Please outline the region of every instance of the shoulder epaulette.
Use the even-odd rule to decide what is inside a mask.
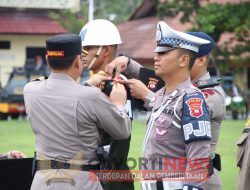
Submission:
[[[206,80],[199,81],[193,85],[200,89],[212,87],[217,86],[220,84],[221,78],[214,77]]]
[[[42,77],[40,77],[31,81],[31,82],[40,81],[47,80],[49,78],[46,76]]]

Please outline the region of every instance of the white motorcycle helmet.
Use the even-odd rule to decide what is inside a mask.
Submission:
[[[82,46],[98,46],[111,45],[120,44],[122,43],[120,35],[118,30],[116,26],[111,22],[107,20],[101,19],[96,19],[98,20],[93,20],[89,22],[81,29],[80,34],[79,34],[82,40]]]
[[[116,26],[111,22],[107,20],[101,19],[97,19],[89,22],[85,25],[84,25],[79,34],[81,38],[83,47],[88,46],[99,46],[99,48],[94,59],[92,60],[87,69],[91,69],[93,65],[98,57],[102,49],[102,46],[111,45],[117,45],[122,43],[121,39],[120,34]]]

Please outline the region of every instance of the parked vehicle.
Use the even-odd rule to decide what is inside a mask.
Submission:
[[[25,84],[29,81],[29,75],[25,72],[23,68],[18,67],[14,67],[12,73],[11,71],[10,76],[6,85],[6,86],[0,89],[0,119],[5,119],[9,116],[13,117],[11,118],[16,118],[20,115],[26,114],[25,113],[24,101],[23,96],[23,88]]]
[[[226,95],[226,109],[231,111],[232,113],[232,117],[233,119],[237,119],[239,118],[239,114],[244,115],[246,111],[245,102],[242,95],[236,85],[234,81],[234,77],[232,76],[224,76],[222,77],[223,81],[222,86],[225,91]]]
[[[30,59],[27,59],[24,67],[13,67],[13,69],[5,86],[4,87],[0,87],[0,120],[6,119],[9,117],[13,118],[17,118],[20,116],[25,115],[25,108],[23,94],[23,89],[26,83],[27,83],[32,80],[36,79],[43,76],[49,76],[50,71],[48,70],[47,66],[44,66],[38,70],[34,69],[34,60]],[[85,70],[82,75],[80,81],[81,83],[89,78],[89,72]]]

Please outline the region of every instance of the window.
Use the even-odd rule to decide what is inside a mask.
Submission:
[[[10,49],[10,41],[0,41],[0,50],[6,49]]]

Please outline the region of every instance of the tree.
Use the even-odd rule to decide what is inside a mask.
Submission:
[[[128,20],[128,19],[134,11],[142,1],[143,0],[125,0],[127,1],[121,0],[106,0],[98,1],[98,0],[94,2],[96,2],[96,5],[95,18],[102,18],[106,19],[111,20],[115,23],[120,23]]]
[[[142,1],[143,0],[126,0],[128,1],[120,0],[96,0],[95,5],[94,18],[97,19],[99,18],[106,19],[110,20],[117,24],[118,23],[126,21],[132,13]],[[54,11],[50,13],[50,17],[51,17],[56,20],[65,28],[70,32],[75,33],[79,33],[79,32],[84,24],[88,21],[88,0],[81,0],[80,3],[80,10],[77,12],[72,12],[69,10]]]
[[[81,0],[80,3],[80,10],[76,12],[71,12],[73,11],[66,9],[68,10],[51,11],[49,14],[49,16],[57,21],[66,29],[70,32],[73,33],[79,33],[79,32],[83,26],[88,20],[88,5],[86,1]]]
[[[175,16],[181,12],[183,14],[181,20],[183,23],[188,22],[192,23],[192,28],[189,30],[198,31],[202,31],[207,33],[213,37],[217,43],[224,32],[229,32],[234,34],[225,44],[225,46],[216,47],[213,55],[214,55],[217,62],[236,64],[241,64],[250,59],[250,42],[250,2],[240,2],[235,4],[227,3],[228,4],[211,3],[207,0],[206,5],[201,5],[201,2],[205,2],[198,0],[174,0],[170,1],[164,1],[163,3],[159,3],[157,7],[158,15],[159,17],[163,17],[165,15],[170,15]],[[230,69],[229,64],[224,64],[223,67],[224,72]],[[234,57],[234,59],[230,58]]]

